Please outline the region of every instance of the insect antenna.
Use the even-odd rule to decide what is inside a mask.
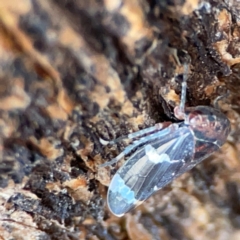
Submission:
[[[182,120],[185,119],[185,106],[186,100],[187,84],[187,79],[188,67],[189,65],[185,63],[184,66],[183,78],[182,85],[181,96],[180,105],[175,107],[174,112],[174,114],[177,118]]]
[[[183,82],[182,83],[181,99],[180,106],[179,105],[179,109],[183,114],[185,111],[186,95],[187,87],[187,78],[188,68],[188,64],[184,64]]]
[[[229,97],[230,93],[229,89],[225,94],[222,95],[215,98],[213,102],[213,104],[214,108],[219,109],[220,109],[219,105],[219,101],[220,101],[228,97]]]

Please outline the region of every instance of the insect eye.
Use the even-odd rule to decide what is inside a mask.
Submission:
[[[217,125],[215,128],[216,131],[219,132],[223,129],[222,128],[221,125]]]

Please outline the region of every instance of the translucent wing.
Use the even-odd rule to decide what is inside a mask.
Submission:
[[[168,184],[174,179],[197,164],[193,163],[195,145],[194,136],[188,127],[184,126],[179,128],[174,132],[161,137],[160,139],[155,139],[135,152],[118,171],[113,178],[109,187],[108,194],[108,205],[113,214],[120,216],[127,212],[138,205],[149,197],[154,193]]]

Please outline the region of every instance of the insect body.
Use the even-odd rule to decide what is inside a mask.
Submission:
[[[182,95],[180,107],[175,108],[175,115],[184,121],[177,123],[161,123],[154,126],[129,135],[128,138],[137,139],[119,155],[109,163],[104,164],[101,166],[107,166],[116,162],[134,149],[138,148],[129,158],[121,168],[117,172],[114,176],[109,186],[107,199],[109,208],[114,215],[120,216],[142,203],[154,193],[168,184],[183,173],[189,170],[220,148],[224,143],[230,131],[230,124],[226,116],[217,109],[206,106],[189,107],[184,110],[186,88],[183,81]]]

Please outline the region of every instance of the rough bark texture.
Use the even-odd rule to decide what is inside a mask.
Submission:
[[[159,239],[163,240],[172,239],[204,239],[235,240],[240,239],[240,164],[239,160],[240,142],[240,106],[240,2],[233,0],[194,1],[190,0],[87,0],[47,0],[1,0],[0,5],[0,145],[0,239]],[[106,168],[96,167],[116,156],[125,147],[124,143],[108,146],[101,145],[99,138],[109,140],[163,121],[176,121],[172,113],[173,107],[179,103],[183,66],[185,62],[189,63],[187,105],[211,105],[215,99],[230,90],[229,96],[222,101],[221,108],[231,121],[232,131],[227,142],[219,152],[157,193],[141,206],[121,218],[114,217],[107,211],[106,200],[107,186],[120,164]]]

